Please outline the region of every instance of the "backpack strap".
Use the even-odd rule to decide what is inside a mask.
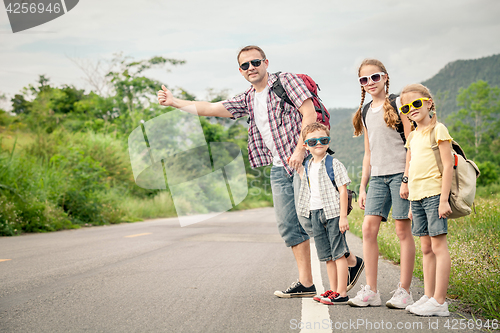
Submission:
[[[434,154],[438,168],[441,174],[443,173],[443,166],[440,154],[438,143],[436,142],[435,133],[435,127],[434,127],[431,132],[430,135],[430,144]]]
[[[406,139],[404,131],[404,126],[399,112],[398,109],[396,101],[399,96],[395,94],[390,94],[388,98],[390,103],[393,108],[399,119],[399,123],[396,126],[396,130],[400,135],[404,144],[406,144]]]
[[[325,165],[327,173],[333,185],[338,192],[338,189],[335,182],[335,177],[333,167],[333,158],[331,155],[327,155],[325,161]]]
[[[325,158],[325,165],[327,173],[335,189],[338,191],[334,178],[333,163],[333,158],[331,155],[327,154]],[[309,164],[312,163],[312,159],[313,158],[309,157],[313,155],[309,155],[308,158],[306,158],[304,166],[305,170],[305,174],[307,178],[309,186],[310,186],[308,172],[309,168]]]
[[[271,89],[281,100],[280,105],[280,109],[283,110],[284,104],[285,102],[293,106],[294,106],[293,102],[291,101],[286,92],[283,86],[279,76],[281,73],[280,71],[275,73],[277,75],[277,79],[274,82]]]
[[[370,100],[370,102],[366,104],[363,106],[362,115],[363,124],[366,128],[366,119],[367,113],[370,107],[372,102]]]

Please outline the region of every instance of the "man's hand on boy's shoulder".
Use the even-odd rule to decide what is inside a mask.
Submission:
[[[343,217],[340,217],[339,224],[339,228],[341,233],[345,233],[345,231],[349,230],[349,225],[347,216]]]

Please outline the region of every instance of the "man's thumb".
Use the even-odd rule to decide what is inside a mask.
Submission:
[[[162,89],[165,91],[167,91],[167,88],[163,85],[162,84]]]

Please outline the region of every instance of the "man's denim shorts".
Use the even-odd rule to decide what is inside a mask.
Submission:
[[[447,234],[447,218],[439,218],[439,213],[440,195],[436,195],[419,200],[411,202],[411,208],[413,216],[412,227],[412,234],[419,237],[424,236],[437,236],[443,234]]]
[[[284,167],[279,167],[273,166],[271,170],[270,176],[276,220],[278,225],[278,231],[288,247],[297,245],[311,238],[305,230],[304,230],[296,210],[296,201],[298,201],[300,186],[300,177],[295,171],[292,177],[289,176]]]
[[[408,218],[409,209],[410,205],[409,201],[400,197],[400,189],[402,182],[403,173],[398,173],[398,174],[379,176],[374,176],[370,179],[366,202],[365,212],[365,216],[370,215],[381,216],[383,221],[387,221],[388,216],[392,205],[392,214],[394,219],[399,220],[404,220]]]
[[[318,257],[320,261],[327,261],[331,260],[335,261],[343,256],[349,256],[349,249],[346,240],[345,233],[341,233],[339,229],[339,222],[340,218],[336,217],[332,219],[326,219],[323,209],[311,210],[311,219],[314,237],[314,240],[317,251]]]

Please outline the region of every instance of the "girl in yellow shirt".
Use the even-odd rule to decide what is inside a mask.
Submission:
[[[452,211],[448,200],[451,186],[453,165],[451,149],[451,138],[446,127],[437,121],[433,99],[429,89],[420,84],[412,84],[405,87],[401,94],[402,105],[399,110],[417,124],[417,129],[409,135],[406,143],[407,153],[407,164],[409,164],[409,199],[411,203],[411,212],[413,216],[412,235],[420,237],[423,256],[424,284],[425,295],[418,301],[406,308],[407,311],[423,316],[449,316],[448,305],[445,300],[449,279],[451,262],[447,244],[447,218]],[[443,174],[439,171],[435,157],[431,148],[430,135],[434,131],[443,165]]]

